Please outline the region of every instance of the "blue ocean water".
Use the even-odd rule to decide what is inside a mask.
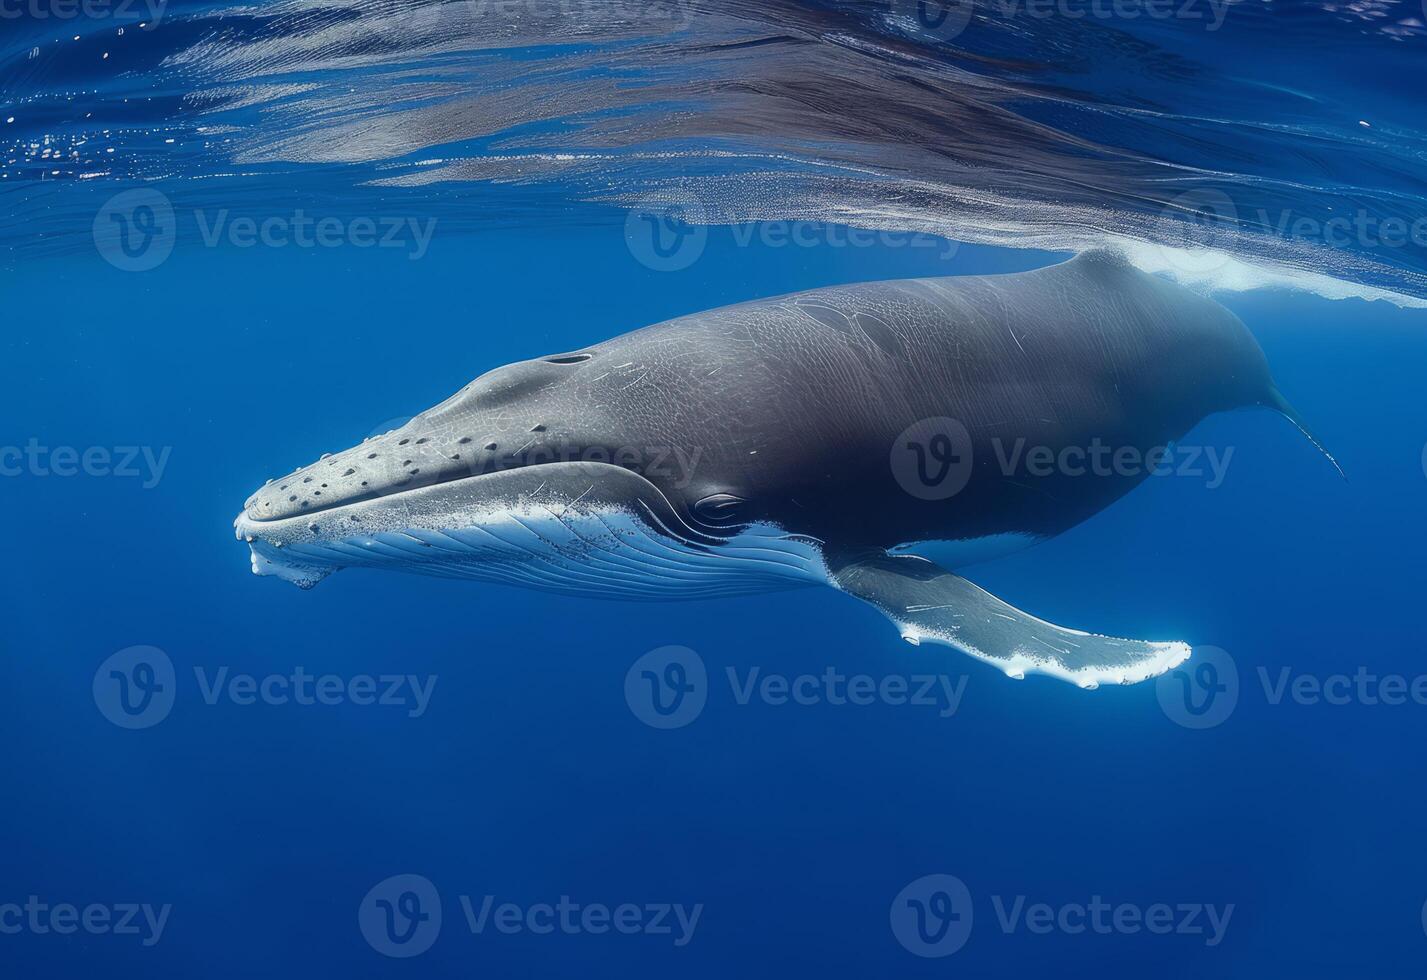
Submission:
[[[1220,162],[1216,184],[1241,220],[1261,209],[1317,221],[1343,199],[1377,220],[1424,213],[1409,82],[1301,60],[1329,32],[1354,65],[1420,65],[1421,12],[1385,6],[1247,11],[1213,39],[1165,24],[1074,22],[1080,41],[1050,42],[1061,23],[1005,19],[958,37],[956,85],[1014,75],[1038,94],[1002,92],[1022,122],[945,144],[979,145],[1004,192],[1023,202],[1085,196],[1074,209],[946,218],[950,176],[909,210],[868,212],[885,187],[851,198],[845,223],[822,223],[843,182],[811,203],[804,184],[768,199],[766,182],[660,185],[678,163],[600,163],[711,222],[740,202],[766,221],[654,239],[570,174],[372,186],[383,165],[406,177],[432,145],[477,138],[450,121],[398,138],[387,81],[424,85],[426,110],[458,97],[471,52],[450,44],[411,52],[400,35],[290,61],[304,16],[329,31],[367,15],[368,6],[230,10],[177,7],[122,71],[102,68],[113,19],[7,21],[5,112],[23,130],[7,156],[0,453],[6,531],[0,710],[0,974],[7,977],[644,976],[1418,976],[1427,957],[1427,854],[1422,845],[1426,678],[1420,608],[1427,352],[1416,249],[1288,232],[1289,250],[1244,245],[1218,211],[1209,261],[1163,223],[1175,208],[1114,185]],[[828,588],[681,605],[598,601],[355,569],[307,591],[252,574],[232,517],[264,480],[388,429],[501,363],[570,349],[682,313],[831,283],[1028,270],[1066,257],[1050,248],[1126,231],[1120,191],[1144,210],[1142,262],[1167,237],[1163,272],[1236,286],[1218,294],[1259,339],[1283,390],[1343,466],[1347,481],[1282,417],[1249,411],[1210,417],[1182,441],[1202,452],[1056,540],[976,569],[977,583],[1046,619],[1121,635],[1187,638],[1197,656],[1158,682],[1086,691],[1040,676],[1020,682],[946,648],[904,644],[881,614]],[[1235,91],[1233,104],[1194,104],[1128,139],[1113,117],[1149,118],[1127,79],[1090,49],[1147,65],[1158,99]],[[1107,166],[1097,151],[1052,139],[1051,104],[1072,137],[1099,115],[1098,138],[1139,162],[1093,187],[1069,179]],[[348,159],[319,159],[286,125],[367,122],[368,144],[344,129]],[[897,130],[829,156],[867,177]],[[543,65],[558,58],[529,39],[479,56]],[[644,683],[673,660],[693,679],[685,700]],[[1218,62],[1276,29],[1283,40],[1260,61]],[[1300,119],[1289,128],[1272,97],[1292,76]],[[507,107],[510,140],[554,141]],[[570,56],[607,55],[616,43],[584,33]],[[45,60],[61,40],[95,54],[83,63]],[[749,155],[771,152],[752,123],[735,135]],[[1337,131],[1323,123],[1329,101],[1354,107]],[[931,68],[900,47],[903,81]],[[1227,162],[1235,130],[1263,140]],[[1363,117],[1395,136],[1348,138]],[[1394,300],[1325,299],[1371,286]],[[231,223],[247,215],[277,224],[248,235]],[[761,64],[791,89],[798,66]],[[795,34],[836,8],[809,7]],[[869,84],[852,102],[898,96]],[[488,147],[440,153],[470,164]]]
[[[981,569],[978,582],[1049,618],[1132,635],[1174,635],[1227,650],[1238,673],[1237,706],[1220,724],[1199,731],[1176,724],[1150,684],[1088,692],[1041,677],[1018,683],[945,648],[906,646],[879,614],[827,589],[684,605],[601,602],[381,573],[346,572],[309,593],[254,575],[228,526],[246,494],[268,476],[433,402],[489,366],[739,297],[870,276],[1011,269],[1050,257],[979,250],[740,248],[716,234],[701,262],[683,273],[655,273],[630,260],[617,225],[559,237],[525,232],[478,236],[435,247],[422,262],[372,251],[198,250],[139,278],[93,258],[35,263],[7,278],[5,418],[17,445],[172,449],[161,475],[9,478],[7,599],[4,901],[172,905],[162,937],[18,933],[0,940],[10,976],[202,976],[431,975],[884,974],[1253,976],[1270,970],[1410,976],[1423,958],[1427,863],[1420,847],[1422,705],[1272,703],[1257,673],[1421,675],[1417,593],[1426,410],[1417,394],[1427,350],[1418,312],[1272,293],[1236,301],[1290,393],[1350,474],[1346,484],[1283,419],[1251,411],[1209,419],[1191,440],[1234,453],[1224,477],[1158,478],[1063,538]],[[471,932],[458,897],[500,902],[679,903],[704,909],[689,943],[668,936]],[[1034,902],[1233,905],[1224,936],[1003,932],[991,900]],[[928,704],[741,703],[727,674],[825,675],[945,675],[961,696]],[[435,686],[420,717],[409,688],[398,705],[240,703],[226,690],[210,705],[204,687],[227,675],[291,676],[296,669],[343,678],[411,674]],[[396,874],[422,874],[439,891],[444,917],[437,942],[413,964],[383,958],[362,938],[357,909],[370,888]],[[888,925],[892,899],[913,880],[943,872],[963,880],[976,902],[969,942],[949,960],[911,956]],[[671,644],[694,649],[708,669],[707,705],[691,723],[670,731],[646,725],[625,698],[625,674],[644,653]],[[110,655],[137,644],[161,648],[175,668],[172,712],[147,730],[124,730],[107,720],[92,689]]]

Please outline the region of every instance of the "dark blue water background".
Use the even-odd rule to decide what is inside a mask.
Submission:
[[[1236,709],[1218,727],[1190,731],[1167,718],[1152,684],[1087,692],[1041,677],[1018,683],[945,648],[907,646],[875,611],[825,589],[699,604],[621,604],[379,573],[345,572],[308,593],[253,575],[228,525],[248,492],[269,476],[435,401],[487,367],[741,297],[854,278],[1020,268],[1050,257],[964,249],[949,262],[917,249],[737,249],[721,234],[688,272],[654,273],[632,261],[615,226],[578,235],[502,234],[435,248],[422,263],[376,252],[195,251],[138,277],[92,259],[37,263],[6,279],[6,431],[47,445],[173,447],[159,485],[117,477],[7,479],[4,837],[0,900],[173,904],[162,941],[146,949],[135,936],[0,937],[9,976],[609,975],[943,975],[1252,976],[1279,969],[1324,976],[1368,965],[1378,976],[1411,976],[1427,947],[1420,921],[1427,871],[1420,845],[1422,706],[1270,704],[1256,672],[1419,674],[1424,410],[1418,385],[1427,355],[1418,315],[1381,304],[1259,294],[1233,303],[1267,349],[1280,381],[1349,471],[1347,485],[1283,419],[1250,412],[1212,418],[1184,440],[1235,451],[1221,487],[1196,478],[1158,478],[1064,538],[979,571],[983,585],[1051,619],[1125,634],[1181,636],[1228,651],[1242,683]],[[704,903],[696,935],[684,948],[648,935],[474,935],[463,926],[458,895],[518,902]],[[1234,904],[1226,937],[1002,933],[990,900]],[[395,707],[205,703],[193,670],[289,675],[299,665],[314,674],[413,674],[437,680],[422,718]],[[738,705],[723,673],[822,674],[830,665],[849,675],[940,673],[968,680],[955,715],[916,705]],[[362,939],[356,909],[371,886],[404,872],[424,875],[441,891],[446,917],[438,942],[418,960],[385,960]],[[932,872],[959,876],[977,902],[970,942],[949,960],[918,960],[895,941],[888,907],[905,884]],[[160,646],[178,671],[173,713],[149,730],[120,730],[97,709],[90,684],[105,658],[136,643]],[[645,726],[625,702],[624,673],[645,652],[669,643],[697,650],[712,685],[703,715],[673,732]]]

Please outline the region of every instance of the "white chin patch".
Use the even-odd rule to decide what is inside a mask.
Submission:
[[[386,508],[363,514],[359,506],[277,522],[254,522],[241,515],[235,523],[238,538],[250,544],[254,573],[279,577],[308,589],[332,572],[345,567],[383,568],[441,577],[480,580],[575,595],[629,599],[683,599],[756,593],[827,583],[828,575],[818,543],[767,524],[752,525],[718,545],[704,546],[670,535],[642,516],[612,508],[554,508],[533,504],[486,513],[445,515],[440,519]],[[352,533],[333,534],[351,520]]]

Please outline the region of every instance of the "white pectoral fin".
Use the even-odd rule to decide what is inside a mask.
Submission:
[[[876,556],[841,566],[832,577],[836,587],[875,606],[896,623],[908,642],[939,641],[996,666],[1017,680],[1030,673],[1041,673],[1072,682],[1086,689],[1103,683],[1132,684],[1164,673],[1190,657],[1190,646],[1181,642],[1154,642],[1103,636],[1069,629],[1040,620],[1004,602],[974,584],[931,563],[920,559]]]

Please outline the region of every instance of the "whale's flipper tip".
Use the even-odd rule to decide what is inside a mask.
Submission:
[[[835,586],[872,604],[897,624],[904,639],[917,645],[924,641],[942,642],[999,668],[1012,679],[1020,679],[1037,672],[1071,682],[1086,690],[1105,684],[1134,684],[1163,674],[1190,658],[1191,646],[1182,642],[1156,642],[1110,637],[1064,628],[1036,618],[1004,602],[970,582],[927,561],[886,556],[869,558],[842,566],[832,575]]]

